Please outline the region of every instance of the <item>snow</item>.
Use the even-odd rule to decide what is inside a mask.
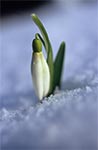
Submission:
[[[95,5],[86,4],[66,6],[64,0],[50,7],[45,6],[44,8],[34,11],[39,15],[47,29],[48,30],[50,39],[51,39],[54,51],[55,56],[61,40],[66,40],[66,56],[63,75],[62,84],[62,88],[60,91],[57,89],[54,94],[47,98],[44,98],[43,103],[39,103],[37,98],[34,92],[32,83],[30,70],[31,56],[32,51],[31,47],[31,43],[35,33],[38,32],[30,17],[31,11],[25,14],[18,14],[7,19],[3,19],[0,25],[0,71],[0,140],[1,150],[19,150],[52,149],[56,149],[85,150],[97,150],[98,131],[97,130],[98,122],[97,118],[98,90],[98,61],[97,50],[98,46],[97,35],[97,6]]]
[[[87,149],[93,148],[91,149],[96,149],[97,135],[97,121],[96,123],[97,117],[97,93],[98,87],[89,87],[89,91],[86,86],[84,89],[80,89],[70,90],[59,92],[53,96],[52,96],[47,99],[46,97],[42,104],[36,104],[35,106],[31,106],[24,109],[20,109],[13,111],[8,111],[4,109],[2,109],[2,114],[1,125],[0,127],[2,131],[2,140],[1,140],[3,148],[15,149],[19,149],[48,148],[67,148],[78,149],[83,147],[83,148]]]

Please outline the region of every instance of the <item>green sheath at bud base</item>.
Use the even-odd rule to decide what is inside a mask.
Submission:
[[[38,39],[34,39],[32,45],[34,52],[41,52],[42,50],[42,44],[40,40]]]

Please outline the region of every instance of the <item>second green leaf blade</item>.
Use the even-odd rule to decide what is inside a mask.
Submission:
[[[59,48],[59,50],[55,59],[54,66],[54,87],[55,89],[57,85],[60,89],[61,83],[61,79],[63,68],[65,53],[65,42],[62,42]]]

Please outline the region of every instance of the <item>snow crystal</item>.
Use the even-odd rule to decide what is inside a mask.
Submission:
[[[86,86],[86,89],[88,93],[92,91],[90,87],[88,86]]]

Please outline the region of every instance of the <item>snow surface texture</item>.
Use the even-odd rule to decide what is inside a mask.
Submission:
[[[67,48],[62,85],[62,90],[60,91],[57,90],[53,96],[52,94],[49,98],[45,98],[42,104],[38,103],[38,101],[33,90],[32,86],[30,70],[31,56],[31,43],[35,33],[38,32],[30,17],[31,12],[23,14],[17,14],[17,15],[2,21],[0,29],[0,99],[0,140],[1,150],[18,150],[53,149],[84,150],[97,150],[97,142],[98,138],[97,125],[97,113],[98,91],[98,72],[97,63],[98,65],[97,48],[98,44],[97,37],[97,6],[93,4],[94,5],[80,5],[65,7],[65,2],[61,1],[63,2],[52,6],[46,7],[35,11],[40,17],[44,23],[47,29],[52,42],[53,47],[54,51],[54,55],[56,55],[57,50],[61,41],[64,40],[66,41]]]

